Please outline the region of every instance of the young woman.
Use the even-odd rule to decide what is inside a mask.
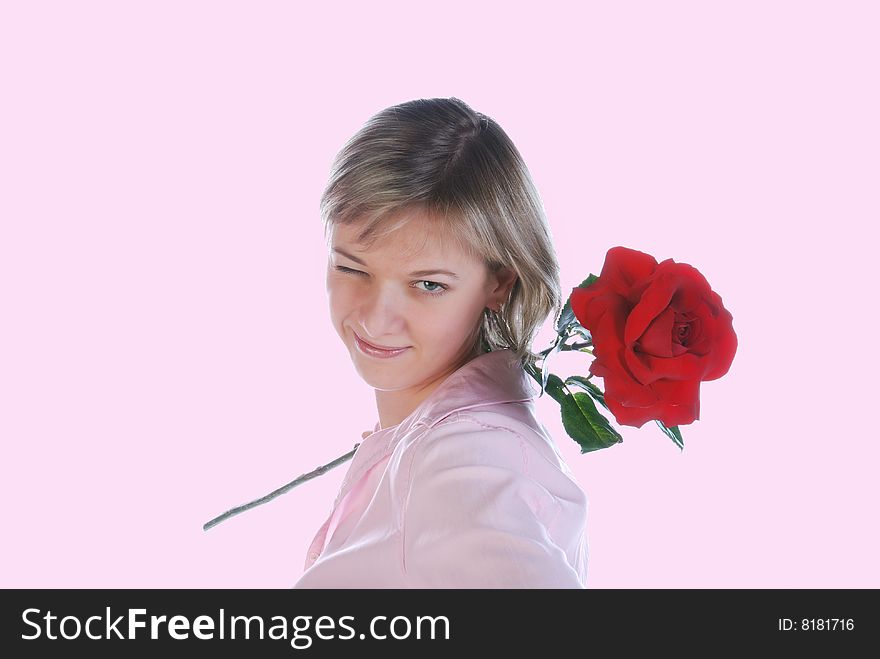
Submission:
[[[541,201],[518,150],[496,122],[455,98],[419,99],[388,108],[371,117],[338,153],[320,205],[329,255],[326,281],[332,321],[362,379],[375,390],[378,418],[373,431],[363,434],[331,512],[310,545],[303,574],[294,588],[583,588],[586,584],[586,497],[534,410],[539,387],[523,368],[536,359],[530,343],[544,321],[562,307],[558,265]]]

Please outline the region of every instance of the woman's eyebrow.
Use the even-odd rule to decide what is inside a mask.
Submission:
[[[426,276],[436,274],[442,274],[447,275],[455,279],[461,279],[458,275],[448,270],[440,269],[429,269],[427,270],[421,270],[409,273],[409,276]],[[333,251],[338,253],[364,266],[368,266],[364,261],[357,257],[348,253],[340,248],[332,247]]]

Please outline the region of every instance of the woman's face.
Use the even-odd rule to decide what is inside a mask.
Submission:
[[[368,252],[355,242],[361,226],[332,226],[326,283],[333,325],[345,344],[361,377],[374,388],[389,391],[418,388],[454,370],[475,356],[482,310],[506,300],[516,276],[509,269],[492,274],[482,260],[476,260],[451,240],[441,241],[423,216],[416,213],[416,217],[390,235],[376,241]],[[374,356],[360,349],[357,337],[379,347],[406,348],[401,354],[387,358]]]

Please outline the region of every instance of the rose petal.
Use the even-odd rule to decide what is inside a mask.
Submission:
[[[617,294],[633,303],[638,301],[631,298],[633,288],[643,288],[657,266],[657,261],[653,256],[639,251],[621,246],[614,246],[607,251],[600,277],[600,281],[604,279],[607,286]]]
[[[640,350],[653,356],[664,357],[672,357],[674,340],[672,336],[677,313],[668,308],[655,318],[637,340]]]
[[[699,418],[699,382],[687,381],[685,382],[675,382],[660,386],[661,390],[658,394],[659,401],[653,405],[639,406],[631,406],[623,405],[606,394],[605,401],[618,423],[640,428],[645,423],[656,419],[661,421],[668,427],[688,424]],[[652,388],[656,390],[659,383],[655,383]]]
[[[653,320],[668,308],[671,299],[676,292],[679,281],[676,276],[667,274],[658,278],[654,277],[648,283],[639,301],[633,308],[627,322],[624,340],[627,345],[632,345],[637,342]]]
[[[717,379],[728,373],[738,346],[738,338],[732,327],[732,316],[728,310],[722,308],[715,319],[715,340],[712,349],[710,364],[701,380],[708,381]]]

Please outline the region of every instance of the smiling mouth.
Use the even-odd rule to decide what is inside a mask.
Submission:
[[[368,351],[391,354],[396,354],[407,350],[410,346],[406,346],[398,348],[392,348],[377,346],[364,340],[356,333],[354,333],[355,339],[359,346]]]

